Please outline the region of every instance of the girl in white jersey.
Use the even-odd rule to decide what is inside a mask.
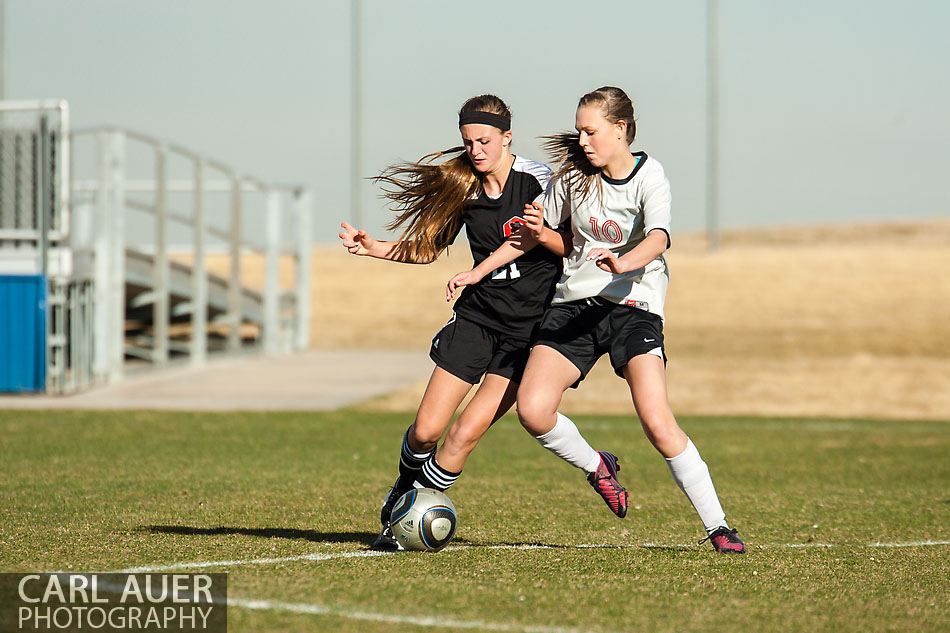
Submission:
[[[493,95],[483,95],[466,100],[459,113],[459,128],[464,146],[429,156],[418,162],[390,167],[377,180],[386,185],[385,195],[396,204],[399,215],[389,228],[406,227],[399,241],[374,240],[365,232],[343,222],[340,237],[349,253],[408,263],[430,263],[465,229],[476,265],[498,249],[520,255],[517,266],[500,268],[489,278],[466,289],[456,304],[453,318],[434,338],[429,355],[436,364],[414,421],[404,435],[399,456],[399,477],[385,498],[381,512],[382,533],[373,545],[375,549],[399,549],[389,526],[390,511],[398,498],[415,486],[444,490],[453,484],[480,438],[513,404],[530,345],[558,278],[567,244],[563,236],[549,229],[532,232],[537,239],[524,239],[516,246],[506,239],[526,221],[522,216],[526,204],[541,199],[550,175],[550,168],[511,154],[510,112],[504,101]],[[549,446],[561,457],[590,474],[587,478],[619,517],[626,513],[628,497],[616,478],[617,464],[613,454],[594,451],[575,428],[568,436],[572,447],[568,452]],[[436,452],[437,445],[467,393],[480,381],[480,386]],[[441,162],[434,162],[449,152],[456,155]]]
[[[544,198],[543,219],[551,226],[571,225],[574,244],[531,353],[517,396],[517,410],[523,426],[534,436],[556,436],[561,428],[575,426],[557,410],[564,391],[577,386],[603,354],[607,353],[616,373],[627,381],[644,432],[658,452],[665,457],[672,475],[698,513],[707,532],[707,539],[719,553],[745,553],[745,545],[728,526],[706,464],[691,441],[678,425],[667,399],[663,337],[664,302],[670,274],[663,254],[670,246],[670,187],[660,163],[643,153],[631,153],[629,147],[635,137],[634,109],[629,97],[617,87],[603,87],[580,98],[576,113],[576,134],[562,134],[548,139],[547,146],[561,163]],[[543,226],[538,213],[529,214],[528,232],[540,232]],[[484,272],[476,269],[472,277],[452,279],[450,286],[464,285]],[[481,265],[497,267],[508,253],[498,252],[498,257]]]

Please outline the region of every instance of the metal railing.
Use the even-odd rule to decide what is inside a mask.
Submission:
[[[305,188],[269,184],[185,148],[132,131],[107,126],[70,132],[68,103],[64,100],[0,102],[0,274],[42,276],[46,281],[46,298],[40,319],[46,319],[46,392],[63,393],[122,378],[129,358],[143,359],[155,367],[167,364],[172,357],[186,357],[191,364],[205,363],[211,351],[236,352],[252,348],[272,354],[309,347],[311,195]],[[256,287],[249,279],[248,270],[257,268]],[[17,359],[5,358],[0,361],[15,364]]]
[[[96,330],[94,373],[111,382],[121,378],[124,356],[139,357],[157,365],[165,365],[173,352],[186,353],[192,363],[204,363],[209,353],[209,328],[225,329],[223,350],[236,352],[247,346],[241,327],[253,323],[260,334],[249,338],[269,353],[303,349],[309,345],[310,231],[310,193],[303,188],[271,185],[182,147],[132,131],[106,127],[74,131],[74,156],[86,139],[94,141],[98,174],[92,179],[73,179],[77,231],[72,244],[76,269],[91,268],[95,281]],[[264,262],[264,276],[261,292],[251,291],[241,274],[247,259],[256,257]],[[150,329],[129,337],[129,312],[150,306]],[[226,276],[210,274],[207,260],[212,251],[227,257]],[[281,289],[280,260],[290,258],[293,286]],[[187,344],[171,333],[172,324],[186,317]],[[134,296],[125,296],[134,269],[139,269],[139,289]],[[185,243],[179,239],[171,249],[169,235],[181,229],[190,234]],[[172,259],[174,249],[188,261],[189,267]],[[170,177],[172,161],[181,173]],[[138,223],[132,223],[132,212],[139,212]],[[79,231],[79,226],[95,226],[94,230]]]

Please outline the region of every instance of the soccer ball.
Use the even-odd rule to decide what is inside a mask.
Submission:
[[[455,534],[457,523],[457,515],[453,502],[442,492],[428,488],[421,488],[411,490],[398,499],[391,512],[391,526],[392,532],[397,541],[404,549],[414,551],[438,551],[445,547]]]

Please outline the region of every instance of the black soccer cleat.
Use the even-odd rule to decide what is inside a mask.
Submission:
[[[386,529],[390,523],[391,512],[396,502],[407,490],[400,488],[401,477],[397,477],[397,479],[386,495],[383,500],[380,517],[381,525]]]
[[[389,522],[387,521],[380,533],[370,548],[377,551],[389,551],[391,552],[400,551],[404,549],[395,538],[392,532]]]
[[[728,528],[722,525],[698,543],[701,544],[709,540],[716,552],[727,554],[744,554],[746,551],[745,545],[737,535],[737,530]]]
[[[596,471],[588,475],[588,482],[603,499],[614,514],[620,518],[625,518],[630,500],[628,494],[617,478],[617,473],[620,469],[619,462],[613,454],[605,451],[599,451],[601,462]]]

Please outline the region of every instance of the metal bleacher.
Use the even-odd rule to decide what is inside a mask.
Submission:
[[[130,366],[161,367],[175,361],[201,364],[212,354],[259,352],[274,354],[307,348],[309,343],[311,193],[302,187],[270,184],[177,145],[128,130],[106,127],[71,131],[66,101],[0,102],[0,281],[17,290],[20,279],[33,278],[46,290],[43,300],[7,293],[6,312],[17,315],[9,332],[0,334],[0,391],[67,393],[121,380]],[[40,377],[17,376],[32,349],[38,349],[42,372]],[[35,331],[42,340],[38,345],[18,344]]]

